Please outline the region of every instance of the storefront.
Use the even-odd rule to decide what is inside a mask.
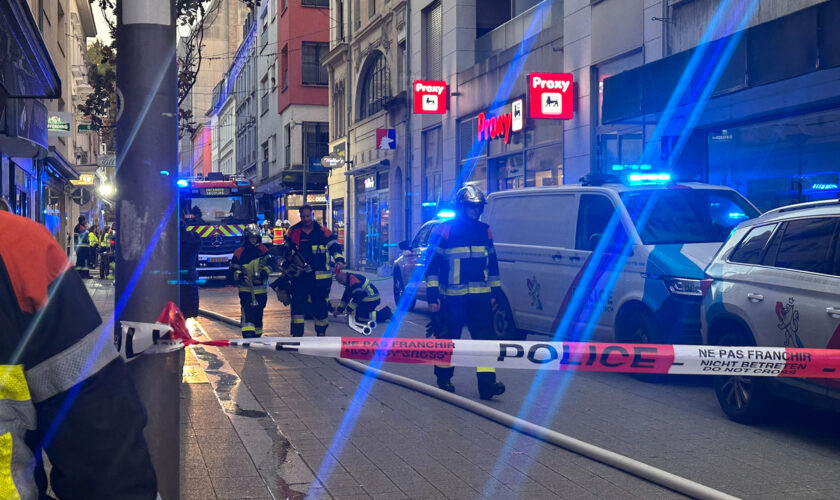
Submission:
[[[382,170],[355,177],[355,218],[356,224],[355,253],[358,257],[359,266],[369,269],[376,269],[389,262],[389,233],[390,211],[388,170]]]

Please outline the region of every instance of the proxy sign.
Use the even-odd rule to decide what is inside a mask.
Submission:
[[[528,75],[529,85],[528,90],[530,117],[541,119],[573,119],[573,75],[569,73],[532,73]]]
[[[446,81],[428,81],[418,80],[414,82],[414,113],[419,114],[445,114],[447,110],[447,92],[448,90]]]

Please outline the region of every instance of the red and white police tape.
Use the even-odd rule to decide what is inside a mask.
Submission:
[[[840,350],[800,348],[638,344],[578,342],[507,341],[353,337],[270,337],[205,341],[195,341],[190,335],[180,311],[171,303],[155,323],[141,329],[138,323],[123,323],[122,349],[118,348],[126,358],[125,351],[139,355],[138,347],[146,346],[157,352],[172,350],[195,344],[298,352],[307,355],[370,361],[377,359],[387,362],[411,364],[435,364],[468,367],[489,367],[519,369],[587,371],[651,374],[765,376],[823,378],[840,378]]]

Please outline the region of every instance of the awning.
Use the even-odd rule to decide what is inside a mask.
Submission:
[[[50,146],[48,156],[46,157],[46,161],[51,168],[55,170],[58,175],[67,181],[79,179],[80,174],[73,165],[68,162],[58,150],[56,150],[55,146]]]
[[[256,187],[256,192],[261,193],[276,194],[293,190],[301,190],[303,183],[303,171],[284,171],[260,182]],[[327,183],[327,174],[320,172],[317,173],[307,172],[307,190],[317,191],[323,190]]]
[[[345,172],[344,173],[345,176],[366,176],[379,171],[388,169],[390,165],[390,160],[386,159],[382,159]]]
[[[0,84],[9,98],[57,98],[61,96],[61,84],[57,71],[41,36],[40,31],[25,0],[5,0],[0,3]]]

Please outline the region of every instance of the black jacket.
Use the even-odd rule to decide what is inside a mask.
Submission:
[[[199,308],[199,290],[196,281],[199,278],[197,270],[198,256],[201,244],[201,238],[193,232],[186,230],[186,225],[182,225],[180,231],[180,246],[179,250],[180,264],[180,308],[185,318],[197,317]]]

